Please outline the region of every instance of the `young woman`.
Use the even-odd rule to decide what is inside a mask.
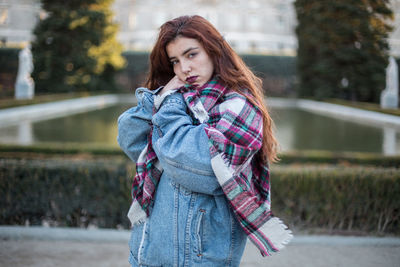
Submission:
[[[270,211],[270,192],[268,162],[276,161],[276,141],[271,131],[272,121],[264,104],[261,82],[247,67],[215,28],[201,16],[182,16],[167,22],[161,26],[158,38],[150,56],[150,71],[145,87],[136,90],[138,105],[124,112],[119,118],[119,131],[118,142],[127,155],[136,163],[136,171],[132,191],[133,201],[128,216],[133,225],[130,243],[130,262],[132,266],[239,266],[247,237],[258,247],[264,256],[281,249],[292,237],[291,233]]]

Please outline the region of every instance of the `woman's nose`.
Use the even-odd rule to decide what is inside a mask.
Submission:
[[[181,64],[181,69],[182,73],[187,74],[191,71],[190,63],[187,61],[182,61]]]

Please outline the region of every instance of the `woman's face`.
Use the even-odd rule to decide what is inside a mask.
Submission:
[[[212,61],[206,52],[203,47],[196,39],[188,38],[180,36],[173,40],[166,46],[166,50],[170,61],[173,67],[174,72],[178,77],[182,81],[188,84],[196,85],[201,86],[208,82],[211,78],[213,74],[214,70],[214,66]]]

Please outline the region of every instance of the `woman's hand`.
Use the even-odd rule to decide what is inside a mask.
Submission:
[[[159,94],[161,95],[167,92],[168,91],[172,90],[177,89],[185,85],[185,82],[184,82],[178,78],[179,77],[175,75],[164,87],[160,92]]]

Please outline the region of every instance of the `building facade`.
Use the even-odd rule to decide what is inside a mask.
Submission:
[[[392,25],[394,29],[390,36],[389,40],[389,44],[391,49],[391,55],[395,56],[396,57],[400,57],[400,0],[390,0],[390,1],[394,15],[394,20],[392,24]]]
[[[177,16],[198,14],[209,20],[221,33],[237,52],[293,54],[297,46],[294,30],[296,24],[293,0],[194,0],[116,0],[114,8],[117,15],[116,19],[120,25],[119,39],[127,49],[140,50],[150,50],[155,40],[158,29],[164,22]]]
[[[115,0],[113,7],[115,15],[115,21],[121,25],[118,38],[127,50],[150,50],[156,38],[158,29],[164,22],[177,16],[198,14],[209,20],[221,33],[237,52],[246,53],[296,54],[297,42],[295,33],[296,21],[296,16],[293,4],[294,0]],[[32,31],[37,21],[44,17],[45,13],[41,10],[40,0],[0,0],[0,45],[14,46],[23,44],[33,39]],[[400,58],[400,0],[390,0],[395,14],[394,29],[389,40],[392,55]]]

